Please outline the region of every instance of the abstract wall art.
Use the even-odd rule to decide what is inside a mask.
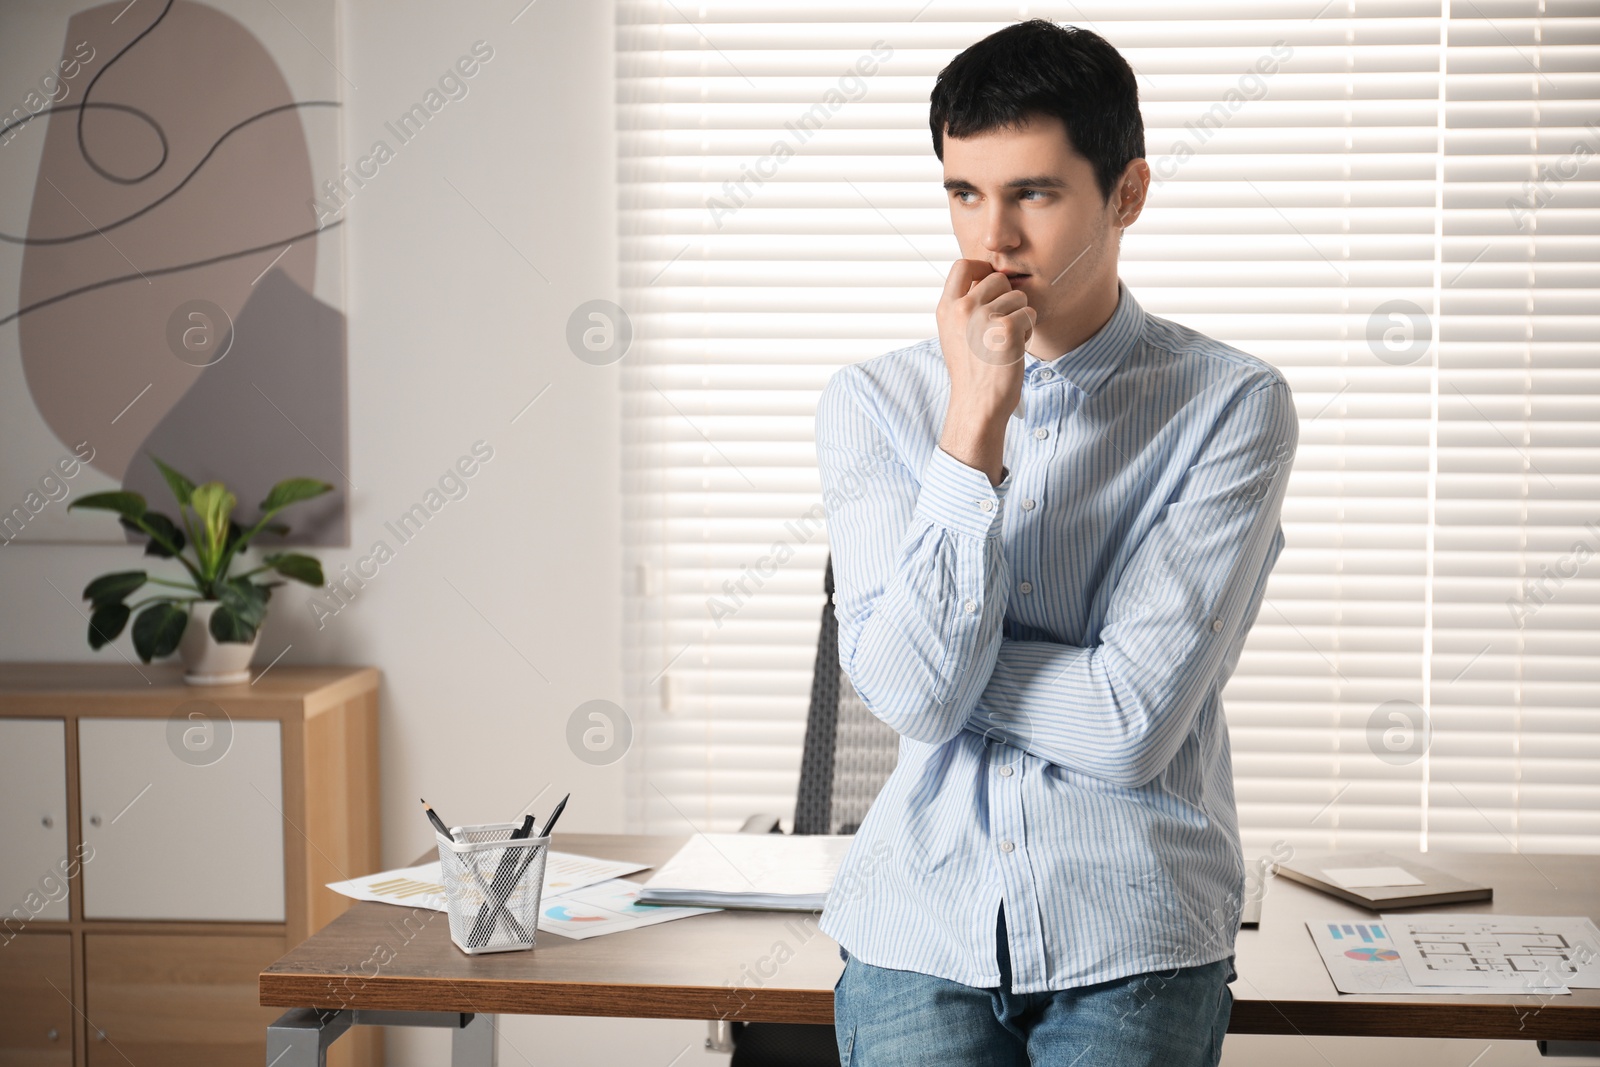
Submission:
[[[240,496],[236,518],[248,523],[271,484],[291,475],[322,478],[337,489],[302,510],[290,542],[347,546],[350,491],[343,218],[318,209],[319,186],[340,175],[342,98],[352,86],[339,67],[338,18],[333,0],[116,0],[104,5],[0,4],[0,247],[0,542],[113,541],[118,528],[66,513],[72,498],[103,489],[132,489],[169,514],[175,505],[148,452],[199,480],[222,479]]]

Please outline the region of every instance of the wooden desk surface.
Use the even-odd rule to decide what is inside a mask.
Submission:
[[[1505,1040],[1600,1040],[1600,989],[1574,990],[1570,995],[1355,995],[1337,993],[1304,923],[1309,919],[1342,918],[1371,921],[1377,914],[1284,878],[1270,877],[1258,929],[1240,931],[1236,943],[1238,979],[1232,984],[1235,1000],[1229,1031],[1235,1033],[1478,1038]],[[1494,900],[1413,909],[1417,912],[1495,913],[1509,915],[1586,915],[1600,923],[1600,855],[1445,853],[1384,849],[1388,854],[1494,887]]]
[[[359,903],[260,975],[260,1002],[267,1006],[705,1019],[832,1023],[832,989],[842,966],[835,942],[816,928],[817,914],[723,911],[579,942],[543,932],[533,951],[469,957],[451,944],[444,914],[373,903]],[[1269,878],[1260,929],[1239,931],[1231,1033],[1590,1040],[1600,1037],[1600,990],[1578,990],[1567,996],[1363,996],[1339,994],[1332,985],[1303,921],[1312,917],[1372,918],[1372,914],[1285,879]],[[1427,865],[1495,885],[1495,900],[1435,909],[1441,911],[1568,915],[1600,912],[1600,856],[1427,853]],[[563,851],[660,865],[685,841],[684,836],[556,835],[555,846]],[[1424,860],[1422,854],[1391,850],[1396,857]]]

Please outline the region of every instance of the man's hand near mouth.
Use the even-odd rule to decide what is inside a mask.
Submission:
[[[949,274],[936,313],[940,345],[952,385],[940,447],[959,462],[985,473],[994,486],[1004,478],[1003,451],[1007,420],[1020,401],[1025,346],[1037,321],[1037,311],[1028,305],[1026,293],[1012,287],[1011,277],[981,260],[957,259]]]

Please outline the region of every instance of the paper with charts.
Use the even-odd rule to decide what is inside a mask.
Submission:
[[[426,908],[438,911],[447,910],[439,862],[435,861],[414,867],[382,872],[356,879],[328,884],[328,888],[354,899]],[[542,897],[551,897],[649,868],[648,864],[612,861],[555,851],[550,851],[546,864]]]
[[[1448,913],[1418,914],[1382,914],[1408,976],[1418,986],[1450,985],[1472,987],[1480,992],[1533,993],[1565,992],[1566,988],[1600,988],[1600,931],[1588,917]]]
[[[1308,920],[1306,924],[1336,989],[1342,993],[1369,994],[1410,994],[1483,993],[1484,989],[1474,986],[1419,986],[1411,981],[1385,923],[1335,919]]]
[[[636,902],[641,885],[626,879],[614,879],[542,901],[538,927],[540,931],[575,939],[579,939],[652,925],[684,917],[722,910],[718,908],[678,906],[640,905]]]

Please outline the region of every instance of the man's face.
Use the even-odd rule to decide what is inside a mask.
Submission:
[[[943,142],[944,177],[953,227],[963,258],[983,261],[1012,276],[1011,286],[1024,292],[1039,315],[1039,328],[1044,331],[1052,320],[1068,317],[1107,285],[1114,289],[1117,265],[1118,209],[1124,202],[1120,183],[1109,203],[1101,196],[1091,163],[1072,148],[1060,118],[1038,114],[1020,128],[995,130],[964,139],[946,137]]]

